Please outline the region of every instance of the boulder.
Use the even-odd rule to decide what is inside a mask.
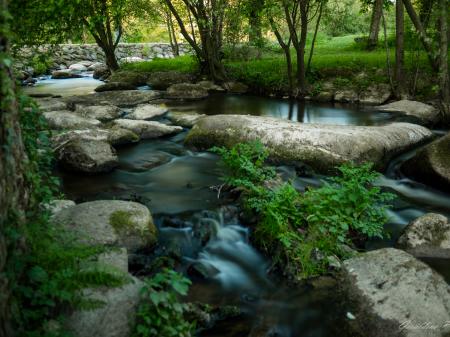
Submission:
[[[228,92],[238,94],[244,94],[248,92],[248,86],[240,82],[239,82],[229,81],[231,82],[226,82],[223,84],[223,88],[225,88]]]
[[[56,111],[66,110],[67,108],[67,104],[63,101],[61,99],[55,98],[38,98],[36,99],[35,100],[39,107],[41,112]]]
[[[334,92],[332,91],[328,91],[324,90],[326,91],[321,91],[314,95],[312,98],[313,101],[322,102],[333,102],[334,100]]]
[[[443,190],[450,188],[450,132],[447,135],[437,140],[418,150],[416,154],[402,165],[402,171],[408,175],[422,182],[424,182]]]
[[[367,88],[367,89],[360,93],[359,100],[360,103],[366,105],[378,105],[383,104],[390,98],[391,94],[391,90],[389,85],[383,84],[372,86]]]
[[[133,56],[135,57],[129,56],[131,57],[125,57],[120,59],[120,63],[129,63],[142,62],[145,60],[140,57]]]
[[[448,336],[450,332],[450,301],[450,288],[443,278],[424,263],[416,259],[411,255],[403,251],[391,248],[386,248],[362,254],[357,257],[344,261],[342,270],[340,286],[345,298],[345,302],[354,318],[349,324],[359,335],[369,337],[398,337]]]
[[[218,85],[211,81],[201,81],[197,83],[197,84],[209,92],[224,92],[225,90],[224,88]]]
[[[163,124],[158,122],[152,121],[144,121],[125,119],[118,119],[113,122],[116,126],[133,131],[136,134],[142,139],[147,139],[156,138],[180,132],[183,130],[180,126],[171,126]]]
[[[150,212],[147,207],[141,204],[134,202],[115,200],[98,200],[100,201],[85,202],[64,210],[55,215],[52,219],[54,223],[59,224],[76,235],[76,239],[81,243],[92,245],[104,245],[120,247],[124,247],[130,252],[136,252],[137,250],[151,247],[157,243],[157,231]]]
[[[52,72],[52,74],[51,78],[54,79],[65,79],[76,78],[80,78],[83,76],[81,75],[80,75],[71,71],[72,70],[56,70]]]
[[[100,121],[96,119],[83,117],[71,111],[64,110],[62,111],[50,111],[44,112],[43,116],[46,119],[48,124],[51,129],[61,130],[66,129],[83,129],[94,128],[98,127],[101,123]]]
[[[46,209],[50,212],[51,216],[53,216],[63,210],[72,207],[76,205],[74,201],[70,200],[52,200],[52,201],[45,205],[44,204],[45,209]]]
[[[164,107],[150,104],[141,104],[143,105],[138,105],[131,113],[127,114],[124,118],[128,119],[141,120],[150,120],[154,118],[162,116],[168,112],[168,109]]]
[[[412,221],[404,230],[397,243],[398,247],[404,249],[411,254],[417,257],[446,258],[450,258],[450,222],[445,216],[438,214],[428,213]]]
[[[166,97],[171,99],[190,100],[196,100],[205,98],[209,96],[208,91],[201,86],[197,84],[182,83],[180,84],[176,84],[171,86],[167,89],[167,93]]]
[[[382,111],[392,112],[396,112],[406,116],[413,120],[413,121],[423,125],[434,125],[440,121],[440,115],[438,110],[432,106],[419,102],[415,101],[405,100],[401,100],[395,102],[384,105],[377,107],[377,110]]]
[[[95,90],[97,92],[114,91],[125,90],[133,90],[137,89],[136,86],[126,82],[109,82],[96,87]]]
[[[205,114],[192,113],[178,112],[170,112],[168,115],[168,119],[175,125],[176,125],[187,128],[192,128],[198,120],[206,116]]]
[[[114,146],[135,143],[140,140],[139,136],[133,132],[129,130],[117,127],[112,127],[107,129],[98,129],[76,130],[67,131],[56,135],[52,137],[52,141],[53,147],[56,150],[63,146],[70,141],[79,139],[100,141],[107,142]]]
[[[121,109],[116,106],[112,105],[102,105],[86,106],[78,105],[74,111],[84,117],[97,119],[102,122],[107,122],[119,118],[121,115]]]
[[[66,142],[57,148],[56,152],[56,156],[59,164],[67,169],[80,172],[91,173],[109,172],[118,165],[118,158],[114,150],[106,141],[81,139],[73,139]]]
[[[77,64],[73,64],[69,66],[69,70],[70,70],[74,73],[79,73],[87,71],[87,67],[85,65],[78,63]]]
[[[93,71],[94,73],[97,69],[106,68],[107,68],[105,64],[100,62],[96,62],[92,64],[88,67],[87,71],[88,70],[89,71]]]
[[[98,66],[94,69],[93,78],[96,79],[106,79],[111,73],[109,69],[106,65],[102,65],[104,66]]]
[[[358,95],[354,90],[348,89],[346,90],[340,90],[336,91],[334,97],[334,101],[342,103],[355,103],[359,101]]]
[[[200,118],[185,139],[186,144],[201,149],[208,149],[214,146],[231,146],[237,143],[259,140],[266,146],[273,160],[284,163],[303,162],[320,172],[329,173],[336,166],[351,161],[358,165],[364,162],[373,162],[376,169],[383,169],[391,158],[433,137],[433,132],[419,125],[404,123],[395,123],[384,126],[350,126],[311,124],[304,124],[275,118],[243,115],[216,115]]]
[[[111,82],[115,82],[128,83],[136,87],[146,85],[149,75],[148,73],[133,71],[120,70],[113,73],[108,79]]]
[[[127,337],[131,336],[131,328],[136,317],[136,314],[140,299],[140,291],[144,285],[142,281],[133,277],[129,283],[117,288],[109,288],[87,289],[82,293],[87,299],[104,302],[103,306],[93,310],[78,310],[69,315],[65,323],[65,328],[76,337]]]
[[[73,96],[65,98],[65,102],[72,108],[78,105],[114,105],[123,108],[127,108],[150,102],[162,97],[160,93],[155,91],[131,90],[124,90],[122,91],[109,91],[96,93],[92,94]]]
[[[114,126],[114,127],[108,129],[108,139],[107,139],[110,144],[114,146],[118,146],[130,144],[139,142],[140,138],[137,134],[132,131],[127,129]]]
[[[193,77],[191,74],[174,71],[165,71],[163,72],[154,72],[150,74],[147,83],[152,89],[157,90],[165,90],[171,86],[175,84],[186,83],[190,83],[193,81]]]

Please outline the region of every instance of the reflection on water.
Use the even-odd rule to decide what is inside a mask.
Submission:
[[[85,74],[82,78],[70,79],[52,79],[48,77],[38,81],[34,86],[28,87],[24,87],[24,92],[29,95],[41,94],[45,94],[50,93],[54,95],[68,96],[77,95],[82,95],[86,94],[93,93],[95,88],[104,82],[94,79],[93,79],[92,75]]]
[[[393,114],[382,112],[376,112],[372,109],[364,109],[354,105],[325,104],[308,102],[300,102],[295,100],[266,98],[262,97],[217,94],[211,96],[205,100],[192,102],[174,102],[168,103],[168,107],[173,111],[194,112],[210,115],[223,114],[244,114],[276,117],[306,123],[332,124],[345,125],[377,125],[385,123],[393,119]]]

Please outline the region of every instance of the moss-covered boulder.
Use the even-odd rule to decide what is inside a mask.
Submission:
[[[417,257],[446,258],[450,258],[450,223],[446,216],[433,213],[428,213],[412,221],[404,230],[397,243],[399,248],[405,249],[407,251]]]
[[[392,157],[401,153],[433,137],[432,131],[418,125],[403,123],[396,123],[384,126],[347,126],[312,124],[306,124],[273,118],[243,115],[215,115],[199,119],[186,138],[186,144],[199,149],[207,149],[213,146],[232,146],[240,142],[248,142],[256,140],[260,140],[268,149],[272,160],[283,163],[303,162],[320,172],[330,172],[336,166],[349,161],[359,164],[365,162],[374,162],[376,169],[383,169]]]
[[[102,123],[98,120],[93,118],[84,117],[80,115],[66,110],[61,111],[50,111],[44,112],[43,116],[46,120],[50,128],[55,130],[74,129],[84,129],[97,128]]]
[[[72,232],[76,239],[83,243],[94,245],[107,245],[111,246],[124,247],[130,252],[134,252],[140,249],[152,247],[157,242],[157,231],[150,212],[147,207],[138,203],[125,201],[113,200],[99,200],[101,201],[85,202],[61,211],[54,216],[52,221],[56,224],[60,225]]]
[[[149,77],[149,73],[144,72],[134,71],[121,70],[113,73],[108,79],[109,82],[117,82],[126,83],[130,84],[134,86],[141,86],[146,85],[146,83]]]
[[[198,84],[182,83],[178,84],[175,84],[169,87],[167,91],[166,97],[171,99],[182,100],[196,100],[203,99],[209,96],[208,90],[207,90],[202,86]]]
[[[92,94],[72,96],[68,97],[63,100],[71,109],[78,105],[114,105],[123,108],[128,108],[153,101],[161,97],[161,93],[153,91],[133,90],[122,90],[118,91],[110,91],[100,92]]]
[[[198,120],[206,116],[206,115],[193,112],[170,112],[167,117],[174,125],[176,125],[187,128],[192,128]]]
[[[432,185],[439,189],[446,190],[450,189],[450,133],[445,136],[433,142],[421,149],[410,159],[403,164],[402,169],[406,174],[422,182]]]
[[[130,83],[126,82],[113,82],[111,81],[109,82],[101,85],[95,88],[96,93],[97,92],[115,91],[126,90],[134,90],[138,88],[134,85]]]
[[[164,136],[178,133],[183,130],[181,127],[168,125],[153,121],[134,120],[128,119],[118,119],[114,121],[114,126],[130,130],[140,137],[142,139],[147,139],[158,138]]]
[[[433,125],[438,123],[441,118],[440,114],[438,110],[432,106],[421,102],[416,101],[404,100],[393,102],[388,104],[377,107],[377,110],[398,113],[404,116],[409,120],[416,123],[423,125]]]
[[[142,104],[137,106],[134,110],[125,116],[124,118],[128,119],[139,120],[150,120],[162,116],[168,112],[167,108],[162,106],[151,104]]]
[[[84,117],[97,119],[103,122],[107,122],[115,119],[121,117],[121,109],[113,105],[98,105],[88,106],[78,105],[74,111]]]
[[[194,78],[191,74],[175,71],[165,71],[161,72],[154,72],[150,74],[147,83],[152,89],[159,90],[165,90],[171,86],[175,84],[186,83],[191,83]]]

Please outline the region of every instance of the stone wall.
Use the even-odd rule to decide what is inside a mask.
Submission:
[[[68,67],[73,64],[83,61],[100,62],[104,62],[104,55],[101,49],[95,44],[63,44],[55,46],[40,46],[36,48],[25,47],[17,52],[17,68],[31,73],[30,67],[33,67],[33,59],[40,55],[46,55],[45,59],[50,61],[49,69],[63,69]],[[155,58],[170,58],[174,57],[170,44],[166,43],[122,43],[117,46],[116,54],[119,62],[132,62],[140,59],[147,60],[151,60]],[[189,46],[185,44],[179,46],[181,55],[191,52]]]

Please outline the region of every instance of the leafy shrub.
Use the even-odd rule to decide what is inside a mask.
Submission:
[[[190,323],[185,320],[183,315],[186,310],[186,305],[179,302],[178,295],[183,296],[187,294],[191,281],[175,271],[166,269],[162,272],[157,274],[150,279],[146,279],[146,284],[141,291],[141,302],[138,308],[137,315],[137,320],[132,337],[192,337],[195,327],[195,323]]]

